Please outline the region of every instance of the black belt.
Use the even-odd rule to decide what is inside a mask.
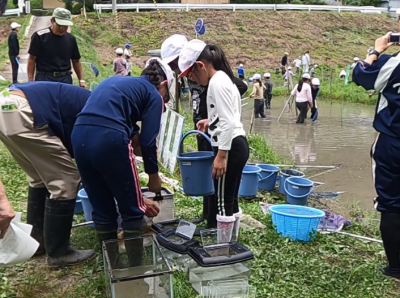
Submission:
[[[70,75],[73,73],[70,71],[54,72],[49,72],[37,71],[37,73],[43,74],[55,77],[60,77]]]

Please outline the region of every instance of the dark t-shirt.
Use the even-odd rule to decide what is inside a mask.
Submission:
[[[38,31],[33,34],[31,38],[31,41],[28,53],[31,55],[36,56],[36,67],[37,71],[46,72],[56,72],[71,71],[71,60],[79,60],[81,57],[75,37],[71,34],[67,32],[64,35],[60,36],[53,34],[49,27]]]
[[[18,56],[19,54],[20,49],[19,46],[18,36],[16,32],[12,31],[9,36],[8,39],[9,56],[14,57],[14,56]]]

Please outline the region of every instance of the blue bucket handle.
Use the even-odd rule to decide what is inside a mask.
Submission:
[[[287,178],[284,183],[284,189],[286,193],[295,198],[302,198],[306,196],[309,196],[312,192],[314,188],[314,184],[311,188],[308,194],[306,194],[301,196],[293,195],[287,190],[286,184],[288,183],[287,180]]]
[[[183,143],[186,137],[190,135],[195,133],[198,134],[202,135],[209,143],[211,148],[212,148],[211,139],[204,133],[200,131],[196,130],[193,130],[189,131],[181,138],[179,148],[179,154],[180,156],[183,152]],[[212,150],[211,152],[213,152]]]
[[[263,181],[269,178],[277,172],[271,172],[271,174],[263,178],[261,174],[259,172],[258,175],[261,179],[259,179],[259,182]]]

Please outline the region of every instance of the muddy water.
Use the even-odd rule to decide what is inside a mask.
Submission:
[[[267,119],[255,119],[253,133],[265,134],[277,154],[290,162],[293,160],[295,164],[304,165],[329,166],[338,164],[342,165],[336,170],[327,172],[322,169],[307,170],[307,176],[318,175],[312,180],[326,183],[318,188],[318,191],[345,191],[340,197],[340,203],[346,204],[356,202],[364,209],[372,209],[372,203],[375,193],[372,183],[371,168],[371,162],[369,154],[371,146],[377,133],[372,129],[372,122],[374,114],[374,106],[368,106],[357,104],[343,103],[332,103],[320,100],[318,104],[319,114],[317,122],[307,119],[305,124],[296,124],[296,115],[293,107],[290,113],[287,108],[279,122],[277,120],[287,99],[276,97],[272,99],[272,109],[266,111]],[[249,101],[248,105],[243,108],[243,122],[248,132],[250,123],[252,103]]]

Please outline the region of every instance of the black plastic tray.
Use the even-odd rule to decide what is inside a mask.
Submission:
[[[199,266],[204,267],[211,267],[227,265],[234,264],[247,261],[254,259],[254,256],[251,250],[241,244],[237,242],[233,242],[229,243],[209,246],[205,247],[191,247],[189,250],[189,254],[196,262]],[[227,255],[226,252],[230,252]]]
[[[160,245],[170,250],[180,254],[188,254],[190,248],[194,247],[199,246],[199,241],[198,241],[194,239],[187,239],[175,234],[176,230],[177,229],[168,229],[156,235],[156,238]],[[174,236],[179,238],[184,242],[179,244],[168,239],[168,238],[172,236]]]
[[[176,229],[179,224],[181,219],[173,219],[175,220],[171,220],[158,223],[153,223],[151,227],[151,230],[157,234],[161,233],[169,229]]]

